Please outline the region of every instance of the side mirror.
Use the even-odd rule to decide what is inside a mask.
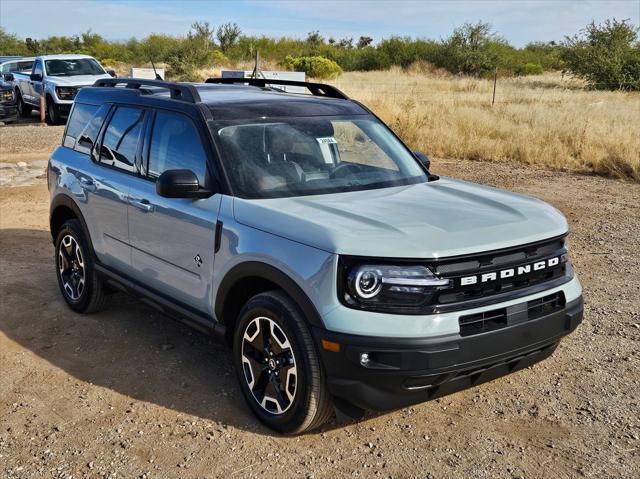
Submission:
[[[418,151],[415,151],[414,154],[417,159],[422,163],[427,170],[431,169],[430,168],[430,160],[426,154],[422,152]]]
[[[14,77],[12,73],[7,73],[3,75],[6,82],[10,82],[14,81]]]
[[[108,69],[110,70],[106,70],[106,71],[111,77],[116,78],[117,78],[117,73],[112,69]]]
[[[158,195],[169,198],[207,198],[213,195],[213,191],[200,188],[198,179],[196,175],[193,171],[185,169],[176,169],[174,170],[168,170],[162,173],[156,181],[156,191]]]
[[[42,81],[42,74],[37,73],[32,73],[30,76],[30,80],[33,81]]]

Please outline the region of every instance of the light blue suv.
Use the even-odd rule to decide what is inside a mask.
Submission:
[[[257,79],[212,79],[200,85],[109,78],[79,91],[62,142],[49,161],[48,182],[51,195],[50,227],[55,246],[55,265],[61,292],[71,309],[87,314],[103,307],[114,289],[124,290],[206,332],[222,336],[231,345],[240,388],[258,419],[284,433],[299,433],[322,425],[336,410],[347,417],[359,417],[363,411],[393,409],[438,397],[519,370],[551,355],[561,339],[581,323],[583,310],[582,290],[568,259],[565,241],[568,230],[566,219],[554,208],[534,198],[430,174],[428,157],[410,151],[374,113],[329,85]],[[278,88],[285,83],[308,88],[310,95],[285,93]]]

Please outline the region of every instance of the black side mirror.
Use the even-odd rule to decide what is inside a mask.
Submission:
[[[36,73],[32,73],[30,76],[30,80],[33,81],[42,81],[42,74]]]
[[[162,173],[156,181],[156,191],[158,195],[169,198],[208,198],[215,193],[210,190],[200,188],[198,179],[196,175],[193,171],[185,169],[176,169],[174,170],[168,170]]]
[[[12,73],[5,73],[3,76],[5,81],[10,82],[14,81],[14,77]]]
[[[117,78],[117,74],[114,69],[109,69],[105,71],[112,77],[115,78]]]
[[[418,151],[415,151],[414,154],[417,159],[422,163],[427,170],[431,169],[430,168],[430,160],[426,154],[422,152]]]

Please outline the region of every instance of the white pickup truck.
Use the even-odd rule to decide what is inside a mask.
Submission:
[[[35,59],[31,73],[21,73],[17,72],[13,73],[16,99],[19,116],[28,117],[33,109],[40,109],[40,96],[44,96],[47,117],[50,124],[58,124],[69,115],[70,110],[77,92],[82,87],[92,85],[99,79],[109,78],[113,75],[105,70],[95,58],[85,55],[70,54],[66,55],[50,55],[40,56]]]

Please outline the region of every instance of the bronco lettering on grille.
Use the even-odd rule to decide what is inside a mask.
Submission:
[[[498,271],[469,276],[460,278],[460,285],[463,286],[471,285],[504,279],[523,275],[531,273],[533,271],[538,271],[560,265],[561,260],[560,256],[525,265],[506,269]]]

